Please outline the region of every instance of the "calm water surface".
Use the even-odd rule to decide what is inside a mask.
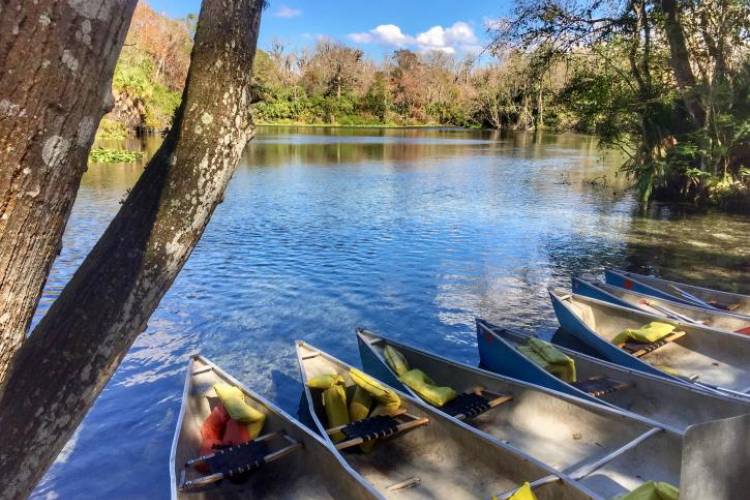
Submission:
[[[750,217],[700,213],[669,206],[640,211],[616,174],[617,158],[600,153],[593,139],[574,135],[502,138],[487,132],[446,130],[344,130],[263,128],[248,150],[200,244],[137,342],[35,494],[38,498],[167,498],[169,493],[168,457],[189,354],[201,352],[294,415],[301,391],[292,340],[304,339],[356,365],[359,361],[353,329],[360,325],[464,362],[477,364],[473,319],[479,316],[510,326],[552,334],[557,326],[545,289],[551,286],[568,286],[570,274],[618,266],[750,293]],[[51,274],[40,312],[49,306],[108,223],[141,170],[136,166],[92,166],[84,178],[64,240],[64,248]]]

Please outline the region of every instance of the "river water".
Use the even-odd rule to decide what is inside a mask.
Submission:
[[[292,340],[302,338],[354,364],[359,364],[353,329],[360,325],[464,362],[477,364],[474,318],[478,316],[506,325],[552,335],[557,325],[545,290],[552,286],[568,287],[570,275],[615,266],[750,293],[750,217],[699,212],[675,205],[640,209],[617,172],[618,156],[599,152],[592,137],[569,135],[518,135],[506,138],[484,131],[260,128],[199,245],[166,297],[79,429],[33,495],[39,498],[166,498],[169,494],[169,451],[180,402],[187,357],[200,351],[250,386],[296,415],[301,390]],[[54,266],[38,313],[45,311],[106,226],[143,167],[93,165],[85,176],[65,235],[63,251]]]

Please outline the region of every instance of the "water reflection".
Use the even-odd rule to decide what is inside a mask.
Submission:
[[[167,296],[84,422],[62,459],[52,468],[34,495],[85,498],[159,498],[168,496],[168,455],[188,355],[199,350],[293,414],[298,408],[300,387],[292,341],[300,337],[358,365],[354,326],[362,326],[475,365],[474,316],[551,335],[557,327],[545,288],[569,285],[570,274],[612,266],[659,271],[664,275],[748,290],[741,280],[747,269],[750,219],[656,207],[640,212],[616,172],[617,157],[600,153],[590,137],[554,134],[502,136],[492,132],[456,130],[300,129],[266,128],[248,149],[205,235]],[[40,309],[46,309],[118,209],[118,203],[139,176],[143,166],[98,166],[88,170],[64,238],[64,247],[50,277]],[[145,145],[153,152],[159,141],[153,138]]]

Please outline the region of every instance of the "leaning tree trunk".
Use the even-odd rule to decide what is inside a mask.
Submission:
[[[16,0],[0,2],[0,386],[17,349],[23,341],[52,263],[59,252],[63,231],[83,173],[86,168],[88,153],[101,118],[112,106],[111,79],[137,0],[70,1],[42,0]]]
[[[706,113],[696,91],[696,80],[690,62],[690,57],[682,24],[679,18],[679,11],[678,0],[660,0],[659,4],[664,16],[664,25],[666,37],[670,51],[669,63],[688,110],[697,129],[704,125]]]
[[[251,74],[263,0],[205,0],[200,14],[191,65],[181,107],[172,130],[100,240],[20,350],[9,376],[0,408],[0,496],[25,498],[67,441],[140,332],[190,254],[221,198],[248,140],[252,137],[251,104]]]

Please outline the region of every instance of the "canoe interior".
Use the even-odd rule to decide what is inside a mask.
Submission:
[[[575,361],[578,379],[585,380],[596,377],[604,377],[627,384],[626,388],[597,398],[598,400],[651,419],[682,433],[691,425],[750,413],[750,402],[734,397],[720,395],[684,384],[674,382],[620,367],[560,346],[556,346]],[[492,332],[514,348],[525,343],[529,336],[490,326]],[[573,394],[586,398],[586,394],[571,385],[567,384]],[[553,374],[547,375],[558,380]]]
[[[536,459],[561,471],[573,474],[580,468],[600,460],[653,429],[652,425],[602,406],[544,391],[510,380],[497,377],[480,370],[471,369],[395,342],[389,342],[403,353],[411,367],[422,369],[439,384],[451,385],[458,391],[470,390],[479,385],[496,392],[513,395],[513,399],[468,422],[472,426],[522,451]],[[679,481],[681,444],[677,435],[662,432],[652,437],[584,479],[593,491],[607,498],[630,491],[647,480],[667,480],[676,485]],[[386,343],[369,336],[369,348],[381,356]],[[657,462],[649,458],[654,446],[664,448]],[[636,462],[643,462],[643,466],[637,470],[631,466]]]
[[[731,310],[731,312],[744,315],[750,315],[750,296],[715,290],[688,284],[671,281],[655,277],[620,271],[609,271],[613,275],[619,275],[623,278],[632,280],[682,300],[691,300],[674,288],[676,287],[683,291],[688,293],[709,304],[715,303]]]
[[[513,399],[483,414],[467,423],[521,450],[558,470],[569,470],[600,457],[625,444],[651,427],[636,420],[632,420],[600,407],[546,392],[486,374],[478,370],[470,370],[401,344],[390,342],[393,346],[403,353],[412,368],[422,369],[440,385],[452,386],[457,392],[467,392],[478,386],[500,393],[512,395]],[[386,341],[370,343],[370,347],[381,357]]]
[[[430,418],[430,423],[388,440],[378,442],[372,452],[364,454],[357,450],[341,452],[344,459],[382,494],[389,498],[485,498],[515,489],[526,481],[533,481],[550,475],[552,471],[530,459],[525,459],[509,449],[494,444],[459,424],[449,421],[433,411],[411,402],[406,395],[402,395],[402,404],[411,415]],[[318,375],[337,373],[345,377],[347,386],[352,387],[348,366],[303,343],[297,343],[303,381]],[[588,495],[564,482],[556,481],[534,490],[539,499],[563,499],[588,498]],[[325,412],[321,403],[321,391],[306,388],[314,421],[325,434]],[[388,487],[416,478],[420,482],[413,487],[392,491]]]
[[[212,388],[215,383],[224,382],[240,387],[245,394],[245,401],[268,416],[262,434],[283,431],[299,442],[303,443],[304,447],[277,461],[267,464],[253,473],[243,485],[234,485],[227,481],[221,481],[217,487],[209,491],[185,493],[177,491],[177,484],[173,484],[173,497],[187,500],[247,498],[277,499],[296,498],[322,499],[351,498],[363,499],[376,498],[367,487],[346,471],[336,457],[323,443],[268,403],[248,391],[214,365],[200,357],[195,357],[189,365],[180,425],[176,432],[172,463],[173,471],[173,483],[179,482],[185,461],[199,456],[202,424],[218,400]],[[286,441],[274,440],[271,446],[274,451],[286,445]],[[187,475],[188,480],[202,475],[191,468]]]
[[[750,318],[741,315],[720,311],[714,311],[701,307],[689,305],[674,301],[659,298],[636,292],[598,281],[586,281],[575,279],[574,292],[580,295],[621,304],[641,310],[657,316],[664,316],[666,311],[671,311],[700,323],[705,326],[730,332],[735,332],[743,328],[750,327]],[[599,289],[604,294],[593,295],[591,288]]]
[[[743,336],[676,322],[630,309],[577,295],[557,296],[567,306],[590,331],[609,344],[616,335],[628,328],[638,328],[654,321],[671,322],[688,334],[639,359],[664,372],[688,378],[697,377],[698,382],[742,392],[750,391],[750,365],[747,361],[750,357],[750,338]]]

